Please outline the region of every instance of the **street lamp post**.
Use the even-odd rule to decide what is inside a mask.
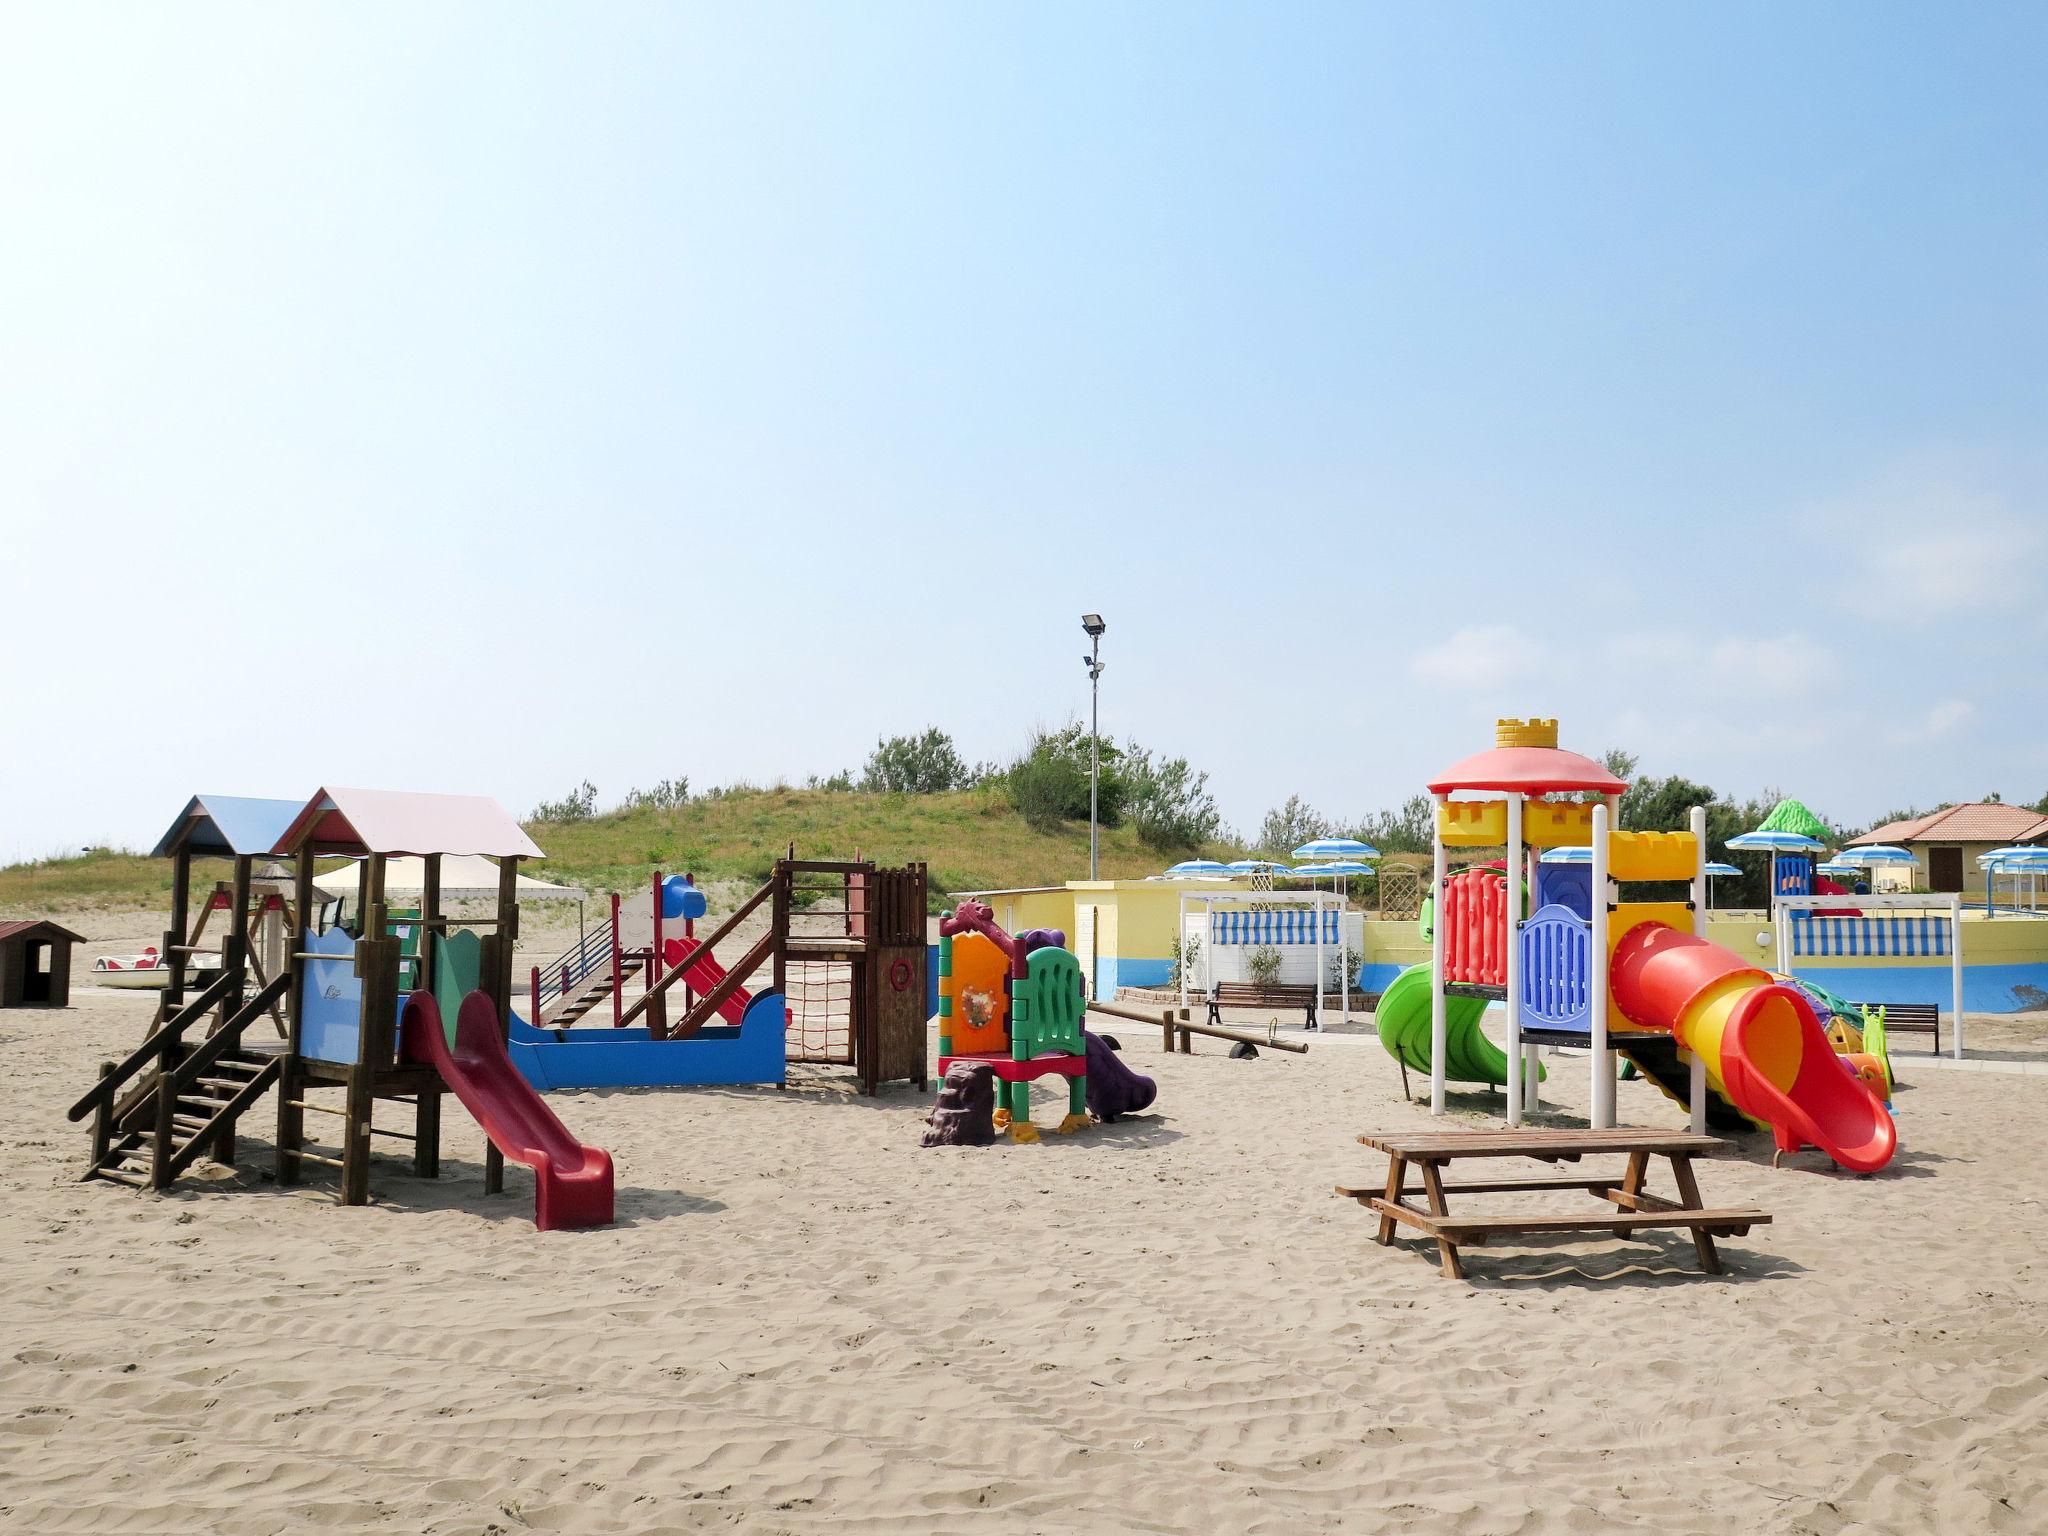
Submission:
[[[1100,639],[1107,626],[1099,614],[1090,613],[1082,616],[1083,629],[1091,641],[1091,653],[1082,659],[1088,668],[1091,681],[1091,764],[1090,787],[1090,881],[1099,879],[1099,680],[1105,664],[1100,660]]]

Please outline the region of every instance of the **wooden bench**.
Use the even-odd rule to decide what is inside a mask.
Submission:
[[[1216,982],[1207,1000],[1207,1023],[1222,1026],[1219,1008],[1226,1007],[1256,1008],[1272,1006],[1305,1009],[1305,1028],[1317,1029],[1317,990],[1313,985],[1273,983],[1269,984],[1229,982]]]
[[[1483,1246],[1489,1239],[1526,1234],[1604,1232],[1621,1239],[1650,1228],[1689,1228],[1701,1267],[1710,1274],[1722,1271],[1714,1236],[1740,1236],[1772,1219],[1768,1213],[1748,1207],[1710,1208],[1703,1203],[1691,1165],[1693,1156],[1711,1156],[1727,1150],[1728,1143],[1704,1134],[1627,1130],[1432,1131],[1358,1136],[1358,1142],[1388,1154],[1389,1169],[1383,1186],[1337,1185],[1336,1191],[1379,1214],[1378,1243],[1391,1246],[1397,1225],[1412,1226],[1436,1241],[1443,1275],[1462,1279],[1461,1246]],[[1453,1194],[1585,1191],[1615,1206],[1611,1211],[1588,1215],[1452,1216],[1446,1198]],[[1524,1157],[1561,1163],[1608,1152],[1627,1155],[1621,1175],[1557,1174],[1485,1177],[1447,1182],[1442,1176],[1445,1165],[1462,1159]],[[1651,1157],[1668,1158],[1679,1198],[1674,1200],[1643,1189]],[[1409,1166],[1414,1165],[1428,1209],[1407,1203]]]
[[[1883,1011],[1883,1025],[1887,1039],[1894,1035],[1909,1034],[1923,1034],[1932,1037],[1931,1054],[1939,1056],[1941,1052],[1940,1033],[1940,1011],[1937,1005],[1925,1003],[1858,1003],[1858,1008]]]

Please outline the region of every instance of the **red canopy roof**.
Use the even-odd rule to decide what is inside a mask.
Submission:
[[[1490,790],[1536,794],[1588,791],[1603,794],[1621,794],[1629,785],[1597,763],[1577,753],[1554,747],[1512,746],[1487,749],[1457,763],[1427,786],[1434,795],[1460,790]]]

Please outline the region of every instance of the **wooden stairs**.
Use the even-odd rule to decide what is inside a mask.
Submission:
[[[272,1040],[244,1042],[247,1026],[264,1017],[289,988],[289,977],[281,975],[246,1000],[235,1002],[242,980],[239,974],[220,977],[156,1031],[124,1063],[104,1067],[98,1084],[68,1111],[72,1121],[94,1116],[93,1153],[82,1180],[101,1179],[133,1187],[163,1190],[209,1149],[231,1145],[236,1123],[280,1079],[285,1043]],[[225,1017],[213,1031],[194,1043],[184,1038],[193,1021],[225,1004]]]

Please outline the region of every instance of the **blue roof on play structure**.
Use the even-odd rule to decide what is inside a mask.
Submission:
[[[152,850],[152,856],[168,856],[182,843],[193,854],[224,856],[261,856],[269,853],[304,805],[304,801],[211,795],[195,795]]]

